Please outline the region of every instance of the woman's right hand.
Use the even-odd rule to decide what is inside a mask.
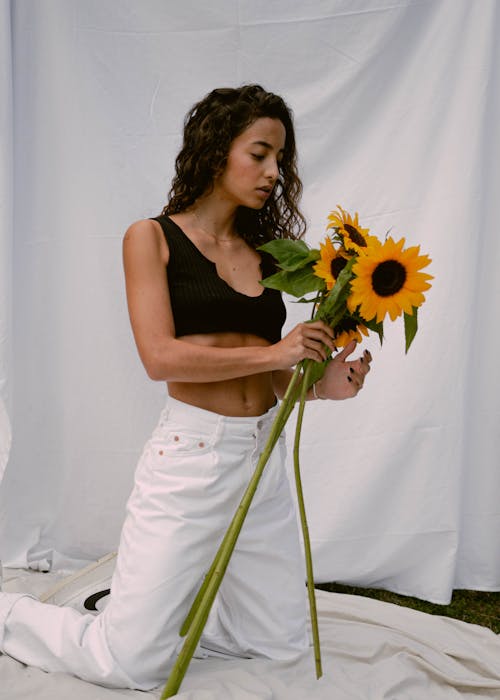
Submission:
[[[277,369],[287,369],[294,366],[303,359],[310,359],[318,362],[322,362],[327,359],[329,352],[335,349],[333,338],[333,331],[327,324],[322,321],[301,323],[296,326],[280,341],[273,346],[273,350],[277,353],[278,361]]]

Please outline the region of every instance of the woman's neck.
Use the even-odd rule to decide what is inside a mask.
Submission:
[[[216,201],[214,197],[199,198],[187,211],[192,214],[192,224],[206,235],[218,241],[231,241],[238,237],[235,227],[236,207],[224,202]]]

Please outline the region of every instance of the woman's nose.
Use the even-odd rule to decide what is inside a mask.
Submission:
[[[266,173],[266,177],[274,182],[276,181],[279,175],[279,169],[278,164],[276,160],[272,160],[270,159],[267,165]]]

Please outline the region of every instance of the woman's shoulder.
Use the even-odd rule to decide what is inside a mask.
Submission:
[[[146,253],[159,255],[163,258],[168,258],[168,248],[161,224],[157,219],[141,219],[132,223],[127,229],[124,235],[123,241],[124,251],[130,250],[135,252],[140,251]]]
[[[157,219],[149,218],[138,220],[129,225],[125,233],[125,238],[141,237],[153,236],[156,232],[161,231],[161,226]]]

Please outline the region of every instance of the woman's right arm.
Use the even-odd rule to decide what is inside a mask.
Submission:
[[[131,225],[125,234],[123,244],[123,257],[128,308],[132,327],[139,354],[149,377],[155,380],[197,382],[222,381],[279,369],[287,369],[306,357],[320,360],[324,359],[324,344],[332,346],[331,330],[323,323],[299,324],[282,340],[274,345],[228,348],[196,345],[175,337],[175,329],[167,281],[168,247],[159,224],[151,220],[142,220]]]

